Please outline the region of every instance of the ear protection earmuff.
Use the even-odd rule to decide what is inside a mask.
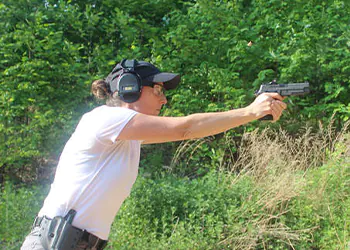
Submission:
[[[120,64],[122,68],[122,72],[118,78],[117,80],[116,89],[111,91],[113,92],[117,90],[120,97],[124,102],[131,103],[137,101],[141,95],[142,81],[141,77],[135,72],[135,68],[137,65],[137,61],[135,60],[129,60],[123,59]]]

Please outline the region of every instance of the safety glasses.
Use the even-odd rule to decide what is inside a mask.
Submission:
[[[163,85],[156,83],[154,83],[153,87],[153,91],[156,96],[161,97],[166,97],[165,93],[166,91],[164,87],[163,86]]]

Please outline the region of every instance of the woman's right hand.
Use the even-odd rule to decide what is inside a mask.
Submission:
[[[274,122],[278,120],[282,114],[283,110],[284,110],[288,107],[287,106],[283,101],[285,98],[281,96],[277,93],[263,93],[258,96],[247,108],[249,109],[251,113],[255,115],[256,119],[259,119],[267,115],[271,115],[273,116],[273,120]]]

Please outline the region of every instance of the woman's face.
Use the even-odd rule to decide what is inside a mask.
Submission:
[[[141,113],[149,115],[159,115],[161,109],[163,105],[167,103],[167,100],[165,95],[165,91],[163,85],[163,83],[157,83],[153,86],[155,87],[143,86],[142,89],[141,96],[137,102],[135,102],[135,110]]]

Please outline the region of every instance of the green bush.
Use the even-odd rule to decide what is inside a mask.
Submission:
[[[29,188],[25,187],[17,188],[9,182],[5,182],[0,194],[0,212],[1,216],[0,223],[0,249],[19,249],[23,241],[25,236],[29,233],[34,220],[42,205],[44,198],[48,191],[48,187],[33,186]]]
[[[316,249],[345,249],[349,246],[350,240],[350,181],[350,163],[348,155],[347,157],[332,161],[320,168],[311,170],[306,174],[306,180],[307,184],[300,195],[293,200],[291,205],[292,209],[285,215],[286,224],[295,230],[306,230],[301,235],[301,243],[294,245],[299,249],[311,248]]]
[[[234,185],[230,184],[232,179],[223,174],[213,172],[200,179],[190,180],[185,178],[179,179],[172,176],[165,176],[156,180],[140,177],[134,187],[131,198],[126,201],[119,213],[116,220],[111,233],[111,246],[116,249],[204,249],[213,248],[223,239],[223,232],[233,215],[229,213],[238,210],[242,207],[251,192],[253,186],[249,178],[242,178],[239,182]]]

